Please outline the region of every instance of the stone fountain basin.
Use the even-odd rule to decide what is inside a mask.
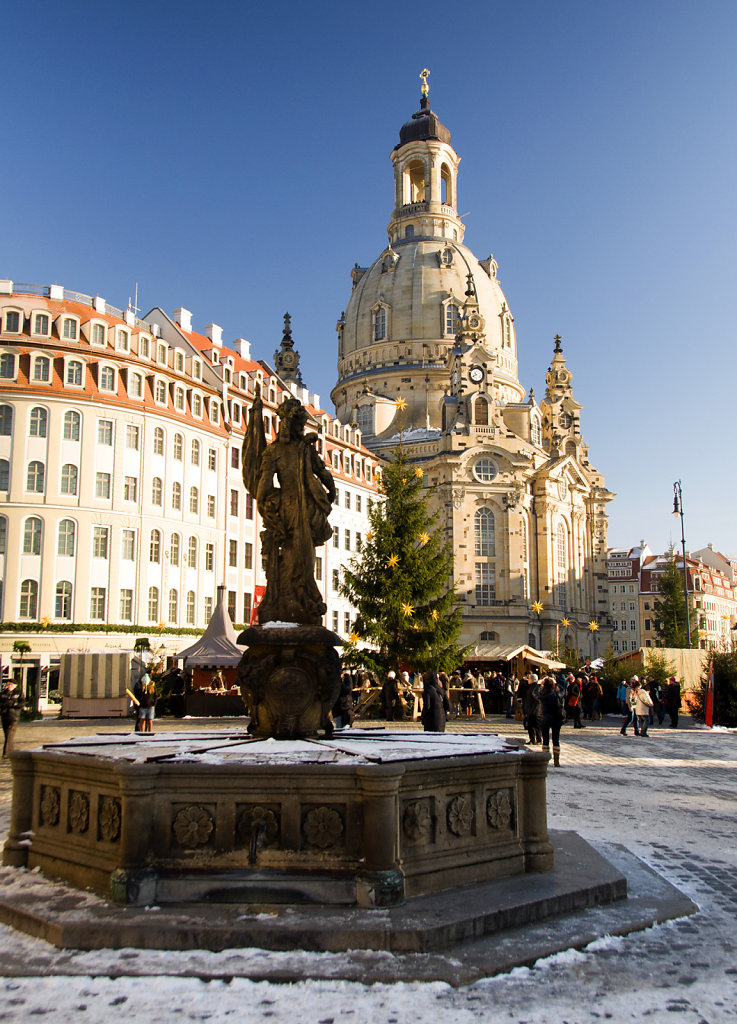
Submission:
[[[243,730],[221,733],[120,734],[81,738],[13,754],[14,789],[11,828],[4,850],[4,864],[34,868],[78,886],[89,886],[124,904],[207,902],[280,903],[388,907],[410,898],[520,874],[553,870],[553,852],[547,831],[546,798],[547,754],[530,751],[497,736],[393,733],[378,728],[338,732],[331,740],[255,740]]]

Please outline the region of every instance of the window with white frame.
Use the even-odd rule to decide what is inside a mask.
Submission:
[[[198,545],[196,536],[190,537],[188,542],[187,563],[188,567],[192,569],[197,569],[197,551]]]
[[[151,586],[148,592],[148,621],[157,623],[159,619],[159,591],[157,587]]]
[[[199,492],[197,487],[194,486],[190,488],[189,507],[190,513],[194,514],[198,514],[199,510]]]
[[[123,496],[123,500],[131,502],[137,502],[137,487],[138,481],[136,477],[132,476],[125,476],[124,479]]]
[[[168,611],[168,619],[170,623],[176,624],[178,617],[178,591],[172,588],[169,592]]]
[[[16,310],[5,310],[3,329],[5,333],[20,333],[23,320],[21,312]]]
[[[216,471],[217,467],[217,453],[215,449],[211,448],[208,451],[208,469],[211,471]]]
[[[19,612],[19,617],[23,619],[36,619],[38,612],[38,582],[34,580],[24,580],[21,585],[20,593]]]
[[[61,325],[61,337],[65,340],[78,340],[79,325],[77,319],[70,317],[63,317]]]
[[[97,422],[97,443],[101,445],[111,446],[113,442],[113,420],[99,419]]]
[[[200,443],[197,439],[193,439],[191,447],[191,461],[193,466],[200,466],[200,456],[201,448]]]
[[[93,533],[92,556],[95,558],[107,559],[109,546],[108,544],[109,538],[109,531],[107,527],[101,526],[93,526]]]
[[[134,450],[139,450],[140,442],[140,431],[138,426],[133,424],[126,424],[126,448]]]
[[[162,506],[163,502],[163,485],[161,477],[154,477],[152,481],[152,496],[151,498],[153,506]]]
[[[157,362],[161,365],[167,365],[167,348],[165,344],[159,343],[157,346]]]
[[[184,373],[185,367],[185,360],[184,353],[178,349],[175,353],[175,370],[179,373]]]
[[[195,417],[201,418],[202,414],[202,397],[198,392],[194,392],[192,396],[192,412]]]
[[[33,407],[30,412],[29,429],[29,436],[36,437],[45,438],[47,435],[48,415],[47,410],[41,407]]]
[[[0,356],[0,379],[14,379],[16,375],[16,356],[10,353],[2,353]]]
[[[173,510],[181,511],[182,493],[181,484],[175,481],[172,485],[172,498],[171,502]]]
[[[90,344],[97,346],[105,346],[106,342],[106,327],[103,323],[96,322],[91,323],[90,338]]]
[[[41,555],[42,522],[40,518],[36,517],[29,517],[24,522],[22,554]]]
[[[111,494],[111,474],[104,472],[96,472],[95,481],[95,498],[109,499]]]
[[[207,543],[205,547],[205,571],[213,571],[214,567],[214,545],[211,543]]]
[[[195,621],[195,595],[194,591],[187,591],[186,620],[188,625],[194,625]],[[212,599],[210,598],[205,600],[206,610],[207,612],[207,602],[209,601],[210,605],[208,619],[211,617],[212,611]]]
[[[138,346],[138,354],[140,358],[148,359],[150,355],[150,346],[151,342],[148,336],[144,335],[139,335]]]
[[[130,347],[130,336],[128,331],[122,328],[118,328],[116,331],[116,350],[124,352],[128,352]]]
[[[83,363],[78,360],[68,360],[66,364],[65,375],[65,384],[79,387],[83,385],[84,369]]]
[[[183,388],[177,387],[175,390],[175,408],[179,411],[185,411],[185,393]]]
[[[56,584],[55,593],[55,618],[65,620],[71,620],[72,616],[72,584],[68,581],[60,581]]]
[[[143,398],[143,379],[141,374],[135,372],[131,372],[129,379],[128,395],[132,398]]]
[[[50,316],[45,313],[34,313],[32,319],[32,334],[36,336],[48,337],[50,334]]]
[[[78,468],[76,465],[67,463],[62,466],[60,487],[61,493],[65,495],[76,496],[78,489]]]
[[[170,565],[173,567],[179,567],[180,563],[180,537],[177,533],[173,533],[170,539]]]
[[[154,428],[153,443],[153,454],[164,456],[165,436],[163,428],[159,427]]]
[[[43,493],[45,480],[45,467],[42,462],[35,460],[28,463],[26,483],[26,491],[34,493]]]
[[[149,558],[149,562],[156,564],[160,563],[161,557],[161,532],[156,529],[152,530],[150,535]]]
[[[33,360],[32,380],[36,383],[48,383],[51,378],[51,360],[45,356],[36,356]]]
[[[133,614],[133,590],[125,588],[120,590],[120,620],[123,622],[132,622]]]
[[[136,535],[135,530],[127,528],[122,529],[121,550],[121,559],[127,561],[135,561],[135,541]]]
[[[57,555],[61,557],[73,557],[75,553],[76,531],[76,525],[74,521],[70,519],[63,519],[59,522],[57,536]]]
[[[110,366],[104,365],[99,368],[99,390],[111,393],[116,392],[116,372],[114,368]]]
[[[183,457],[183,436],[179,433],[175,433],[173,441],[173,457],[175,461],[182,461]]]
[[[165,381],[161,379],[157,379],[155,385],[155,399],[158,404],[163,405],[167,405],[167,386]]]

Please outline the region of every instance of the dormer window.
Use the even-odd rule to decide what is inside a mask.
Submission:
[[[50,334],[50,316],[45,313],[34,313],[32,317],[32,333],[37,336],[48,337]]]
[[[157,347],[157,362],[161,365],[167,365],[167,347],[163,344],[159,344]]]
[[[99,390],[112,393],[116,392],[116,372],[113,366],[101,366],[99,370]]]
[[[210,358],[213,365],[219,364],[220,360],[218,351],[212,350],[210,353]]]
[[[35,356],[33,362],[32,379],[34,383],[49,383],[51,374],[51,360],[45,356]]]
[[[179,411],[185,411],[185,396],[184,389],[180,387],[175,388],[175,408]]]
[[[76,359],[66,360],[65,369],[65,384],[77,387],[82,387],[84,378],[84,364],[79,360]]]
[[[167,404],[167,386],[165,381],[161,379],[157,379],[155,385],[155,400],[158,404],[165,405]]]
[[[195,392],[192,397],[192,409],[193,415],[199,418],[202,416],[202,398],[199,393]]]
[[[139,335],[138,348],[138,354],[140,358],[148,359],[150,355],[150,339],[144,335]]]
[[[2,353],[0,356],[0,379],[14,379],[16,374],[16,356],[9,353]]]
[[[180,351],[176,351],[175,356],[175,368],[176,372],[180,373],[184,373],[185,361],[184,353]]]
[[[210,400],[210,419],[213,424],[219,424],[220,420],[219,415],[219,404],[214,400]]]
[[[116,332],[116,350],[123,352],[128,352],[130,347],[130,339],[129,332],[124,329],[118,328]]]
[[[6,310],[4,316],[3,329],[5,333],[20,333],[23,321],[22,313],[17,310]]]
[[[93,345],[104,347],[106,343],[106,327],[104,324],[97,322],[93,322],[90,327],[90,343]]]
[[[192,376],[196,379],[201,379],[202,373],[202,366],[200,360],[193,360],[192,367]]]
[[[77,340],[79,332],[79,323],[77,319],[72,317],[63,317],[61,323],[61,337],[65,340]]]

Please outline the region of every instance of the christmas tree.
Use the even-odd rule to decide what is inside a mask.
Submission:
[[[370,529],[361,552],[352,559],[345,571],[341,592],[358,611],[346,656],[381,670],[407,665],[411,669],[450,669],[462,663],[464,652],[457,642],[461,627],[461,614],[451,581],[453,561],[450,545],[427,507],[422,469],[410,463],[401,444],[384,467],[380,485],[384,500],[374,503],[369,512]]]

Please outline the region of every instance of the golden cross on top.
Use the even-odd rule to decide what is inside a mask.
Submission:
[[[430,73],[429,69],[424,68],[419,77],[422,79],[422,95],[427,97],[429,90],[428,86],[427,79]]]

